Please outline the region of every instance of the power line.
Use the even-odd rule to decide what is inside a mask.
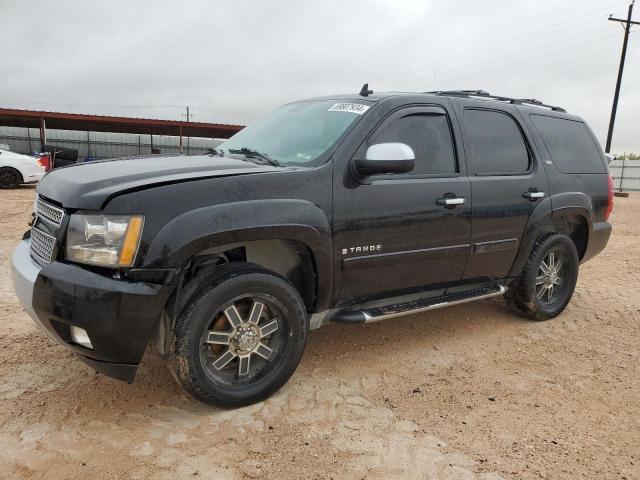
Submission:
[[[566,31],[566,28],[572,28],[595,21],[603,11],[620,6],[625,3],[616,3],[598,9],[573,18],[556,23],[535,31],[513,37],[506,42],[500,42],[456,56],[451,56],[413,68],[403,72],[398,72],[377,78],[381,85],[388,84],[391,79],[398,80],[403,77],[446,64],[455,63],[467,58],[485,54],[501,50],[525,43],[542,36],[547,36],[560,31]],[[564,25],[574,23],[579,20],[594,16],[595,17],[561,29],[556,28]]]
[[[590,41],[551,52],[547,54],[529,58],[516,62],[511,63],[494,68],[461,77],[456,77],[448,80],[449,82],[474,77],[513,66],[538,60],[559,54],[566,51],[572,50],[603,41],[620,36],[620,34],[607,36]]]
[[[438,67],[454,63],[458,63],[470,58],[474,58],[503,50],[509,49],[515,46],[525,44],[540,37],[546,37],[554,34],[558,32],[565,32],[567,29],[558,29],[550,32],[546,31],[541,32],[526,39],[515,42],[510,41],[502,43],[495,47],[476,50],[457,56],[450,57],[447,59],[443,59],[405,72],[392,74],[384,78],[382,84],[388,84],[389,80],[396,81],[406,77]],[[599,18],[594,18],[587,21],[571,26],[574,27],[599,20]]]
[[[511,47],[515,45],[528,42],[532,39],[562,31],[563,32],[568,28],[572,28],[598,20],[601,12],[624,4],[625,3],[618,3],[569,19],[526,34],[524,34],[513,37],[506,42],[501,42],[478,49],[456,56],[452,56],[421,66],[417,70],[420,70],[436,65],[454,63],[460,59],[483,54],[502,49]],[[555,27],[565,25],[590,16],[594,16],[594,18],[580,22],[574,25],[560,29]],[[384,77],[380,77],[381,81],[387,78],[405,75],[402,72],[389,75]],[[416,68],[408,71],[410,72],[416,70]],[[524,39],[515,42],[513,42],[518,39]]]
[[[515,57],[519,57],[527,53],[539,51],[545,49],[549,46],[561,44],[569,42],[596,34],[601,33],[605,31],[609,31],[609,29],[601,29],[594,32],[588,32],[564,39],[545,43],[533,48],[522,50],[506,55],[502,55],[498,58],[492,60],[490,59],[480,62],[463,65],[439,72],[439,75],[443,75],[460,70],[472,68],[479,65],[485,65],[488,63],[494,63],[498,61]],[[427,72],[411,79],[413,81],[427,76]]]

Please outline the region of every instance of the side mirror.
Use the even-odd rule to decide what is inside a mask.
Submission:
[[[355,165],[356,169],[359,174],[364,177],[380,174],[406,173],[412,171],[415,165],[415,155],[411,147],[402,143],[382,143],[368,147],[366,154],[364,159],[355,159]]]
[[[613,154],[609,153],[605,153],[606,161],[607,159],[607,164],[609,164],[613,161],[616,160],[616,156]]]

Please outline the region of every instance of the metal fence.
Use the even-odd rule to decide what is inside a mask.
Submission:
[[[609,165],[610,172],[614,179],[614,187],[616,191],[640,191],[640,160],[614,160]]]
[[[180,153],[179,137],[154,135],[78,131],[47,129],[47,143],[61,147],[72,148],[78,150],[79,160],[87,157],[106,158],[135,155],[147,155],[152,153],[151,149],[158,150],[162,153]],[[10,127],[0,126],[0,144],[8,144],[11,150],[19,153],[30,154],[39,151],[40,146],[39,130],[34,128]],[[222,141],[208,138],[184,137],[183,142],[182,153],[186,155],[195,155],[205,153],[210,147],[219,145]]]

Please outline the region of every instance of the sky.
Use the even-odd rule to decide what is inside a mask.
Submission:
[[[247,124],[285,102],[322,95],[357,92],[366,81],[374,91],[422,91],[450,89],[483,89],[494,94],[522,98],[534,98],[563,107],[587,120],[604,146],[623,39],[622,25],[607,20],[609,14],[626,18],[628,2],[609,0],[521,0],[515,1],[437,0],[239,0],[123,1],[67,0],[60,2],[25,0],[0,0],[0,107],[156,118],[182,119],[188,104],[193,121]],[[640,151],[640,26],[631,32],[612,151]],[[633,18],[640,21],[640,3]]]

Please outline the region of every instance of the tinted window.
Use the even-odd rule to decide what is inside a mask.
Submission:
[[[468,133],[465,143],[468,148],[471,161],[475,168],[477,174],[509,174],[526,172],[529,168],[529,155],[521,132],[514,119],[509,115],[495,111],[468,109],[463,113]]]
[[[605,173],[603,160],[599,150],[589,131],[583,123],[576,121],[539,115],[531,115],[532,120],[559,171],[566,173]]]
[[[407,114],[407,115],[388,122],[379,129],[368,143],[371,145],[380,143],[395,142],[405,143],[413,149],[416,160],[416,165],[412,174],[453,174],[457,171],[453,144],[448,120],[445,114]]]

